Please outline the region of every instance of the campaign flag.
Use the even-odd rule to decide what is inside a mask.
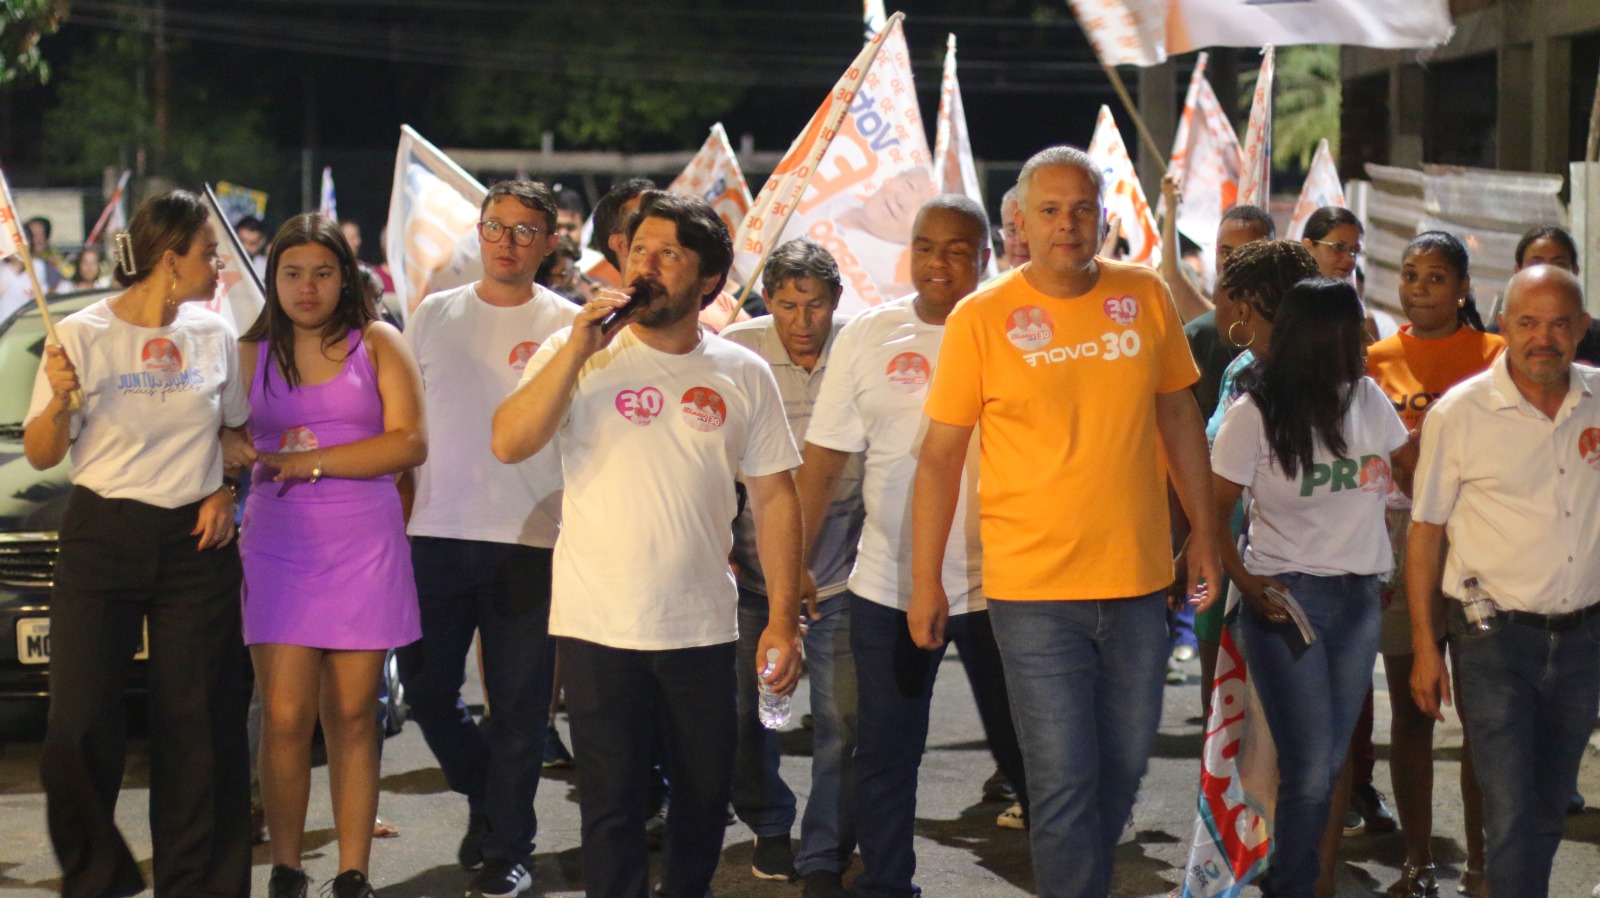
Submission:
[[[244,334],[257,319],[265,305],[264,289],[249,255],[240,241],[227,215],[226,207],[209,184],[205,188],[210,227],[218,242],[218,256],[222,263],[216,291],[204,306],[228,320],[236,335]]]
[[[883,0],[864,0],[864,39],[869,42],[886,28],[887,18]]]
[[[1201,52],[1191,79],[1168,168],[1180,177],[1180,201],[1176,223],[1177,229],[1202,248],[1202,260],[1207,286],[1214,282],[1216,233],[1223,213],[1237,203],[1241,171],[1242,151],[1235,132],[1205,74],[1207,54]]]
[[[21,230],[21,226],[3,170],[0,170],[0,260],[13,255],[26,253],[27,245]]]
[[[264,221],[269,196],[266,192],[234,184],[220,180],[213,185],[215,194],[230,225],[235,225],[246,216],[253,216]]]
[[[1276,752],[1256,692],[1230,626],[1222,630],[1210,714],[1206,727],[1194,834],[1181,888],[1181,898],[1236,898],[1265,870],[1271,850],[1271,829],[1276,790]]]
[[[982,208],[983,203],[964,111],[964,106],[956,72],[956,37],[950,33],[947,42],[947,51],[941,87],[940,104],[936,121],[933,169],[933,181],[941,193],[965,194]],[[993,253],[984,274],[985,280],[998,274]]]
[[[931,174],[931,160],[912,78],[909,54],[901,25],[904,14],[894,13],[881,33],[866,45],[795,142],[761,190],[735,241],[735,269],[747,284],[772,248],[792,238],[807,237],[826,247],[838,263],[844,284],[840,310],[858,311],[910,293],[909,246],[914,217],[922,205],[938,193]]]
[[[752,199],[736,155],[721,123],[713,124],[707,140],[685,168],[666,188],[671,193],[699,197],[711,205],[733,234],[752,206]]]
[[[131,170],[124,170],[120,176],[113,193],[88,236],[84,240],[84,245],[92,245],[97,243],[103,234],[114,234],[127,228],[124,200],[125,189],[131,175]]]
[[[1066,0],[1104,65],[1152,66],[1163,62],[1170,56],[1212,46],[1253,46],[1333,43],[1393,49],[1436,47],[1447,42],[1453,33],[1448,0],[1340,0],[1328,3],[1304,0]]]
[[[321,197],[319,211],[322,215],[334,220],[338,221],[334,181],[330,167],[323,167],[321,183]]]
[[[1273,84],[1275,76],[1275,48],[1267,45],[1263,50],[1263,58],[1255,89],[1243,147],[1238,203],[1267,208],[1270,195],[1272,120],[1273,116]]]
[[[475,226],[486,188],[408,125],[402,125],[389,211],[385,249],[390,266],[398,306],[406,318],[428,294],[476,281],[483,272]]]
[[[1160,254],[1159,234],[1151,208],[1146,199],[1126,147],[1109,108],[1103,104],[1099,112],[1096,128],[1087,151],[1088,155],[1100,169],[1105,181],[1104,207],[1107,214],[1119,216],[1121,232],[1130,245],[1125,261],[1154,266],[1158,263]]]
[[[1300,240],[1307,220],[1316,210],[1325,206],[1347,206],[1339,175],[1330,150],[1328,141],[1325,137],[1320,141],[1293,213],[1287,234],[1287,239],[1296,241]]]

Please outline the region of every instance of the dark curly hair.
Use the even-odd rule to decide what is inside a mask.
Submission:
[[[1273,322],[1281,300],[1295,284],[1304,279],[1319,276],[1319,270],[1316,261],[1302,244],[1285,240],[1253,241],[1236,248],[1225,262],[1217,284],[1217,296],[1231,295],[1250,302],[1268,322]]]

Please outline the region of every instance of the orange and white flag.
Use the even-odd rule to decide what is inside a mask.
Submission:
[[[721,122],[713,125],[706,141],[684,169],[667,187],[670,193],[700,197],[710,204],[733,234],[752,206],[752,199],[736,155],[733,150]]]
[[[26,250],[27,245],[21,230],[20,220],[11,197],[11,193],[3,172],[0,170],[0,259],[22,253]]]
[[[887,25],[887,17],[883,0],[864,0],[864,40],[870,41],[885,29]]]
[[[207,184],[204,195],[207,202],[209,224],[218,242],[218,256],[222,263],[216,291],[205,307],[227,319],[236,335],[243,335],[257,319],[265,305],[264,291],[249,254],[242,245],[212,186]]]
[[[933,181],[941,193],[953,193],[967,196],[983,208],[983,202],[964,110],[964,105],[956,71],[956,37],[950,33],[947,42],[947,50],[941,87],[940,103],[935,130],[935,146],[933,160]],[[993,277],[997,272],[992,254],[984,278]]]
[[[1105,194],[1104,205],[1106,214],[1118,216],[1123,236],[1128,240],[1129,248],[1125,261],[1154,266],[1158,263],[1160,252],[1159,234],[1151,208],[1146,199],[1126,147],[1109,108],[1102,105],[1099,112],[1096,128],[1086,154],[1100,167],[1105,180]]]
[[[131,170],[124,170],[120,176],[111,196],[91,231],[84,241],[85,246],[99,243],[102,236],[106,234],[113,234],[127,227],[124,199],[125,190],[131,175]]]
[[[1180,201],[1176,223],[1177,229],[1203,248],[1202,258],[1208,286],[1214,279],[1216,233],[1223,213],[1238,202],[1242,152],[1237,136],[1205,74],[1207,54],[1201,52],[1189,86],[1168,169],[1178,174],[1180,181]]]
[[[487,193],[486,188],[408,125],[402,125],[392,189],[385,249],[391,269],[397,302],[406,318],[428,294],[477,281],[483,271],[475,228],[480,204]]]
[[[1448,41],[1453,31],[1448,0],[1346,0],[1319,2],[1304,0],[1075,0],[1067,1],[1103,64],[1150,66],[1164,62],[1167,57],[1210,46],[1252,46],[1332,43],[1394,49],[1436,47]]]
[[[912,226],[919,207],[938,193],[931,175],[931,160],[911,73],[910,58],[902,29],[903,13],[894,13],[881,33],[866,45],[764,185],[735,239],[735,268],[742,281],[755,277],[770,249],[795,237],[808,237],[828,249],[838,263],[844,284],[841,311],[858,311],[910,293],[909,246]]]
[[[1325,206],[1347,206],[1337,168],[1330,151],[1328,140],[1324,138],[1320,141],[1292,216],[1286,237],[1290,240],[1300,240],[1308,219],[1316,210]]]
[[[1271,152],[1273,109],[1273,86],[1275,75],[1275,47],[1268,45],[1263,50],[1263,59],[1257,80],[1244,142],[1238,202],[1247,205],[1253,205],[1266,209],[1270,196]]]

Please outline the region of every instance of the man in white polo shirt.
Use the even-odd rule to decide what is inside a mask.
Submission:
[[[533,181],[501,181],[487,191],[477,227],[485,275],[480,281],[427,297],[412,315],[405,334],[422,369],[426,404],[435,423],[428,460],[415,471],[415,496],[408,525],[422,618],[422,638],[399,652],[400,671],[411,709],[451,788],[467,797],[470,821],[457,856],[464,868],[483,867],[472,883],[473,894],[494,898],[515,894],[531,885],[527,862],[535,834],[534,797],[539,783],[554,652],[548,632],[552,549],[559,531],[561,473],[554,452],[543,452],[517,465],[501,465],[488,449],[490,420],[500,401],[516,386],[533,351],[554,332],[570,324],[578,311],[564,299],[533,282],[540,264],[555,247],[556,206],[547,186]],[[475,724],[459,693],[474,632],[481,632],[484,688],[493,716]]]
[[[911,495],[917,452],[928,425],[922,410],[952,308],[975,289],[989,257],[987,220],[980,206],[968,198],[947,194],[925,203],[915,221],[911,243],[911,275],[917,294],[867,310],[843,328],[832,350],[830,368],[806,434],[805,462],[798,476],[809,546],[815,544],[820,514],[851,454],[864,451],[866,521],[850,580],[850,642],[858,677],[858,740],[855,758],[855,810],[863,867],[850,889],[864,898],[901,898],[916,893],[913,841],[918,771],[926,740],[933,687],[945,646],[926,651],[914,644],[907,616],[911,595]],[[961,488],[943,560],[942,581],[951,605],[946,633],[959,647],[988,739],[1004,774],[1026,802],[1021,753],[1011,719],[1003,672],[982,587],[976,487],[977,452],[973,452]],[[839,868],[827,885],[806,881],[808,898],[840,896]]]
[[[659,896],[703,898],[722,850],[735,750],[735,664],[762,665],[770,651],[775,667],[765,680],[779,695],[791,693],[798,678],[800,518],[791,470],[799,461],[773,373],[755,353],[705,332],[695,315],[721,291],[733,254],[728,229],[704,200],[647,190],[628,230],[623,279],[645,299],[613,328],[601,322],[628,297],[608,290],[584,306],[570,329],[554,334],[535,354],[520,385],[495,414],[491,448],[502,461],[517,463],[553,443],[564,472],[563,529],[555,550],[551,632],[560,638],[564,681],[578,766],[585,887],[589,898],[638,898],[649,891],[643,807],[658,727],[664,738],[672,791]],[[737,588],[728,562],[736,508],[735,477],[742,477],[757,521],[755,536],[770,604],[755,657],[735,657]]]
[[[1411,687],[1418,706],[1438,719],[1452,696],[1430,610],[1442,589],[1447,605],[1447,627],[1459,678],[1459,711],[1472,746],[1484,802],[1488,882],[1493,895],[1544,898],[1580,760],[1600,708],[1600,398],[1600,371],[1573,364],[1577,342],[1589,329],[1580,286],[1571,274],[1550,265],[1521,270],[1509,281],[1500,326],[1509,347],[1489,370],[1456,386],[1431,407],[1423,424],[1407,559],[1407,586],[1415,654]],[[1472,577],[1495,605],[1486,627],[1469,624],[1464,606]],[[1446,536],[1450,545],[1441,573],[1440,558]]]

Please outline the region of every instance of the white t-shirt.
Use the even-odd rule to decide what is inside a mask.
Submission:
[[[428,296],[413,313],[405,333],[422,372],[429,427],[429,457],[416,473],[416,494],[407,534],[552,548],[560,529],[561,471],[554,449],[549,447],[516,466],[497,461],[490,448],[492,417],[500,402],[515,389],[534,353],[553,332],[570,325],[579,309],[544,287],[536,287],[532,300],[514,307],[496,307],[479,299],[474,283]]]
[[[1388,399],[1372,379],[1363,376],[1353,387],[1356,392],[1341,428],[1347,445],[1344,457],[1336,458],[1319,442],[1311,469],[1298,471],[1294,480],[1284,476],[1269,446],[1261,413],[1252,396],[1242,395],[1226,412],[1213,447],[1212,466],[1216,474],[1247,488],[1252,496],[1249,541],[1242,558],[1248,570],[1259,575],[1299,572],[1321,576],[1388,574],[1392,569],[1392,550],[1385,525],[1385,505],[1391,482],[1390,454],[1407,442],[1407,432]]]
[[[729,561],[736,510],[735,477],[753,478],[788,471],[800,463],[776,383],[768,366],[755,353],[703,331],[699,345],[683,356],[660,352],[641,342],[631,326],[588,360],[580,372],[571,405],[553,437],[564,475],[563,528],[555,548],[550,633],[617,648],[643,650],[687,648],[731,642],[737,638],[737,593]],[[527,367],[524,381],[536,376],[571,335],[566,328],[547,339]]]
[[[866,453],[863,495],[867,516],[849,585],[852,592],[878,604],[908,611],[911,593],[911,496],[919,449],[929,423],[922,407],[943,340],[944,326],[924,323],[915,312],[912,298],[903,298],[862,312],[840,331],[831,351],[829,369],[805,436],[806,441],[831,450]],[[942,580],[953,615],[987,608],[982,592],[978,507],[974,500],[979,458],[975,427],[944,559]]]
[[[248,387],[239,377],[237,338],[225,319],[192,303],[179,304],[173,325],[155,328],[139,327],[118,319],[103,299],[58,322],[56,329],[69,361],[75,366],[85,397],[84,407],[71,414],[70,481],[106,498],[129,499],[173,509],[199,500],[220,488],[223,472],[219,428],[243,425],[249,416]],[[26,420],[31,421],[43,413],[53,395],[41,362]]]

